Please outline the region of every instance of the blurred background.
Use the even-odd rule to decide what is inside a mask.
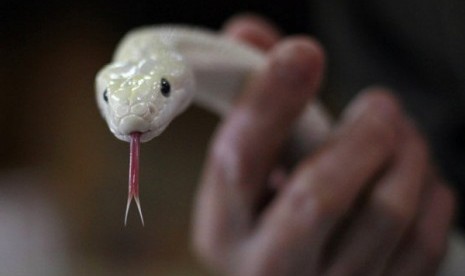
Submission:
[[[321,95],[336,115],[360,88],[376,83],[395,88],[412,115],[431,140],[435,156],[448,179],[457,185],[464,181],[465,102],[464,3],[459,1],[446,1],[440,10],[431,1],[307,1],[292,0],[208,1],[171,0],[167,1],[3,1],[0,5],[0,187],[0,275],[208,275],[192,255],[189,242],[190,216],[193,200],[207,145],[218,119],[206,111],[193,107],[173,123],[162,136],[142,146],[141,159],[141,198],[146,225],[142,227],[135,212],[131,210],[127,227],[123,227],[123,216],[127,197],[128,145],[115,139],[101,118],[95,103],[93,83],[96,72],[109,61],[119,39],[130,29],[142,25],[165,23],[187,23],[218,29],[231,16],[244,11],[259,13],[271,19],[286,33],[310,33],[321,39],[328,50],[329,60],[329,73]]]

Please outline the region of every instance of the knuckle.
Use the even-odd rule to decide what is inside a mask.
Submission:
[[[241,131],[244,127],[244,120],[239,120],[236,118],[231,119],[223,124],[218,133],[210,150],[210,157],[215,161],[219,162],[223,162],[225,156],[236,155],[240,155],[242,152],[241,145],[241,141],[238,137]]]
[[[252,167],[257,163],[255,159],[256,155],[252,154],[247,145],[237,132],[237,130],[244,126],[239,125],[241,120],[235,120],[235,122],[229,122],[232,124],[227,127],[223,127],[220,131],[209,151],[208,160],[208,168],[213,172],[222,175],[228,183],[231,182],[240,183],[240,179],[255,168]]]
[[[331,196],[325,196],[321,195],[318,197],[314,196],[310,197],[307,204],[307,208],[310,209],[311,214],[316,218],[323,219],[331,218],[340,216],[343,212],[343,208],[340,208],[341,205],[335,203]]]
[[[427,262],[432,263],[436,263],[440,261],[445,255],[447,250],[447,244],[446,240],[436,238],[429,234],[430,229],[420,229],[422,230],[417,230],[414,239],[413,244],[415,252],[416,252],[425,258]]]
[[[202,236],[198,235],[193,237],[192,243],[191,247],[193,252],[198,260],[207,267],[213,270],[222,271],[228,269],[228,264],[227,260],[231,259],[234,253],[233,250],[217,237],[212,236],[205,233]]]
[[[229,143],[230,137],[229,138],[230,135],[228,130],[223,128],[220,132],[219,134],[214,141],[214,142],[210,148],[208,153],[208,157],[209,163],[217,165],[223,163],[224,157],[224,156],[228,156],[230,154],[235,152],[233,148],[232,147],[231,143]]]
[[[376,194],[371,201],[371,207],[373,214],[377,219],[377,221],[381,221],[383,226],[391,231],[397,232],[401,232],[405,230],[408,226],[412,220],[414,216],[414,209],[410,203],[405,199],[401,197],[394,198],[387,196],[384,194]]]
[[[249,270],[245,273],[240,275],[261,276],[272,275],[276,275],[277,272],[282,270],[280,267],[280,263],[283,261],[279,258],[275,258],[272,256],[268,257],[270,258],[264,258],[269,256],[265,256],[258,259],[258,263],[252,264],[248,266]]]
[[[207,264],[212,264],[216,262],[216,259],[219,252],[218,248],[219,248],[218,244],[216,243],[212,240],[207,238],[207,237],[196,235],[193,239],[193,243],[192,245],[194,253],[198,256],[201,261]]]
[[[344,211],[341,203],[336,201],[333,192],[322,189],[318,189],[311,185],[312,181],[310,180],[307,182],[301,182],[290,190],[288,194],[288,199],[290,211],[295,214],[301,214],[308,218],[310,217],[316,220],[325,219],[339,216]]]
[[[282,251],[278,250],[274,247],[267,243],[260,243],[263,241],[253,240],[240,248],[236,255],[235,265],[230,269],[233,273],[227,274],[237,276],[241,275],[254,276],[277,275],[285,275],[283,270],[285,261],[282,257]],[[241,264],[238,267],[237,264]]]

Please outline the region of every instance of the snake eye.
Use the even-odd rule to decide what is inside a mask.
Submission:
[[[106,103],[108,103],[108,92],[106,88],[103,93],[103,98]]]
[[[163,96],[168,97],[169,97],[171,91],[171,87],[169,82],[164,78],[161,79],[160,90]]]

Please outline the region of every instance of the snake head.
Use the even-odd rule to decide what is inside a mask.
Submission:
[[[106,66],[97,74],[96,83],[96,95],[99,108],[110,129],[118,139],[129,142],[131,133],[140,132],[142,142],[148,141],[162,133],[172,120],[187,107],[192,98],[194,85],[191,71],[185,65],[180,57],[164,54],[166,55],[134,61],[115,62]]]

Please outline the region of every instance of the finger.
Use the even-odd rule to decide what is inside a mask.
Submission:
[[[452,193],[448,187],[444,184],[438,181],[430,187],[423,201],[422,209],[423,211],[418,218],[415,224],[411,229],[403,244],[399,247],[392,262],[389,270],[385,275],[405,276],[409,275],[436,275],[438,267],[446,251],[447,243],[447,238],[450,228],[454,212],[454,198]]]
[[[273,25],[268,21],[261,17],[251,14],[243,14],[234,17],[227,21],[223,28],[223,31],[226,36],[242,41],[260,49],[266,51],[270,50],[279,40],[281,36],[280,32],[277,27]]]
[[[323,70],[323,52],[315,42],[302,38],[292,38],[281,43],[270,52],[268,65],[254,79],[218,132],[211,148],[197,202],[194,230],[194,241],[199,253],[205,252],[214,254],[218,249],[244,235],[249,228],[254,211],[255,202],[266,178],[290,129],[293,122],[309,100],[315,95]]]
[[[408,120],[403,120],[401,143],[397,150],[392,165],[376,183],[366,201],[362,203],[361,209],[344,233],[341,241],[334,251],[335,255],[332,261],[330,275],[340,275],[344,272],[353,275],[380,275],[384,269],[390,257],[408,228],[413,222],[418,210],[421,196],[424,192],[429,158],[426,143]]]
[[[273,255],[282,250],[290,250],[304,247],[320,253],[326,239],[336,223],[345,215],[364,187],[380,170],[388,161],[392,155],[398,134],[400,112],[396,101],[387,93],[366,93],[353,103],[337,134],[330,143],[315,156],[310,158],[298,167],[296,171],[292,173],[290,182],[264,215],[263,220],[256,236],[263,236],[260,242],[262,247],[266,247],[265,251]],[[310,254],[319,258],[318,254]]]

